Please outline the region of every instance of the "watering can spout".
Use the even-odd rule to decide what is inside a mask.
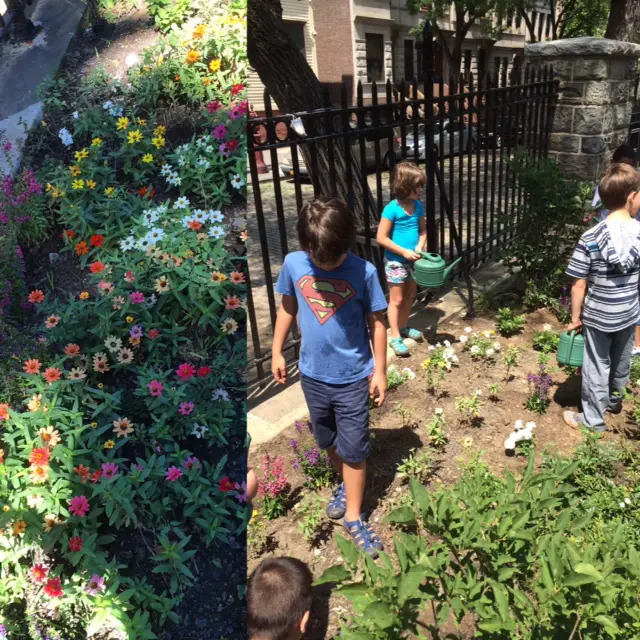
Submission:
[[[445,268],[444,273],[444,279],[448,278],[451,272],[456,265],[460,262],[462,258],[460,257],[455,260],[447,267]]]

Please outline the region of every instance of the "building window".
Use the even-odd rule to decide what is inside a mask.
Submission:
[[[503,57],[502,60],[502,74],[504,74],[505,78],[508,72],[508,68],[509,62],[508,57]]]
[[[501,58],[497,56],[494,59],[494,75],[498,77],[500,76],[500,74]]]
[[[519,10],[517,13],[516,20],[516,28],[518,31],[521,27],[522,21],[522,15]]]
[[[542,13],[541,12],[539,16],[538,35],[538,41],[542,41],[543,30],[546,14]]]
[[[531,25],[532,35],[535,35],[535,32],[537,20],[537,15],[538,15],[536,11],[533,11],[531,15]]]
[[[487,59],[486,61],[487,54],[486,50],[482,48],[478,49],[478,58],[477,62],[478,66],[478,76],[480,77],[484,75],[487,70],[486,65]]]
[[[294,21],[283,21],[284,29],[292,42],[299,50],[306,59],[305,38],[305,23]]]
[[[404,78],[408,81],[414,80],[414,44],[413,40],[404,40]]]
[[[472,51],[469,49],[465,49],[464,54],[464,73],[467,78],[470,75],[471,71],[471,67]]]
[[[551,14],[549,14],[547,18],[546,27],[546,39],[550,39],[552,37],[551,34],[551,29],[552,25]]]
[[[366,54],[367,76],[367,82],[375,82],[384,81],[384,39],[382,34],[372,34],[368,33],[365,35],[366,41]]]

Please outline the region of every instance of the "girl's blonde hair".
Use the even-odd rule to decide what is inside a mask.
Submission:
[[[396,164],[393,170],[391,178],[391,190],[395,197],[400,200],[407,199],[411,193],[420,188],[425,186],[427,179],[425,171],[413,163],[405,161]]]

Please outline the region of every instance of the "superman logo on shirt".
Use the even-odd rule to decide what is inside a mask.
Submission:
[[[310,275],[305,275],[298,281],[297,285],[303,297],[322,326],[346,304],[356,296],[355,290],[347,280],[319,278]]]

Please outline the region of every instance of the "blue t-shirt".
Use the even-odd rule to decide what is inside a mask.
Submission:
[[[383,210],[382,217],[391,221],[393,225],[390,238],[393,242],[405,249],[415,250],[416,246],[418,245],[420,232],[420,218],[425,215],[423,204],[420,201],[414,200],[414,212],[410,217],[397,200],[393,200]],[[408,262],[405,258],[386,249],[385,254],[385,258],[390,261],[394,261],[404,263]]]
[[[374,265],[350,253],[341,265],[332,271],[324,271],[314,264],[306,252],[300,251],[287,254],[276,285],[276,292],[283,295],[296,296],[298,304],[298,320],[302,337],[299,369],[302,375],[330,384],[348,384],[368,377],[373,371],[373,360],[367,324],[367,314],[388,308]]]

